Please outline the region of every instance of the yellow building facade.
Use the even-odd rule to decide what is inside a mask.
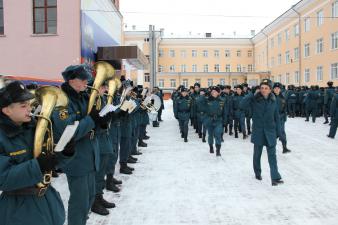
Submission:
[[[286,85],[293,84],[297,86],[312,85],[326,86],[327,81],[332,80],[338,86],[338,0],[302,0],[295,5],[268,25],[252,38],[158,38],[158,49],[156,61],[157,65],[156,81],[157,85],[165,90],[175,89],[182,84],[188,87],[197,82],[203,87],[220,84],[228,84],[232,86],[245,82],[252,86],[259,84],[262,79],[267,78],[281,82]],[[149,52],[146,33],[140,36],[136,32],[127,34],[125,39],[134,41],[138,38],[143,44],[144,51]],[[137,75],[140,81],[140,72],[133,71],[132,80]],[[145,74],[142,83],[147,87],[147,78]]]

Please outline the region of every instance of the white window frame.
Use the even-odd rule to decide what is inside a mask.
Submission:
[[[241,50],[237,50],[236,53],[237,57],[241,57]]]
[[[273,36],[270,40],[270,47],[271,49],[274,48],[274,40]]]
[[[331,64],[331,70],[330,72],[332,81],[333,80],[337,80],[338,78],[338,62],[336,63]]]
[[[317,26],[319,27],[323,25],[324,21],[324,12],[322,9],[318,11],[317,14]]]
[[[317,81],[323,81],[323,66],[319,65],[321,66],[317,66],[317,71],[316,69],[317,73]]]
[[[192,72],[197,72],[197,64],[193,64],[192,67]]]
[[[159,49],[159,57],[163,57],[164,55],[164,50],[163,49]]]
[[[316,44],[316,53],[318,54],[323,53],[324,49],[322,48],[324,47],[323,38],[319,38],[321,39],[317,39]]]
[[[304,32],[309,32],[311,27],[310,18],[308,18],[308,17],[304,19]]]
[[[159,79],[158,86],[161,88],[165,87],[164,86],[164,79]]]
[[[170,84],[171,88],[176,88],[176,79],[170,79]]]
[[[188,86],[188,79],[183,79],[182,82],[182,86],[183,84],[186,89]]]
[[[338,18],[338,0],[336,2],[335,0],[332,4],[332,18],[335,19],[333,18]]]
[[[306,58],[310,57],[310,43],[306,43],[305,45],[304,43],[304,58]]]
[[[278,33],[278,46],[280,47],[282,43],[282,34],[280,33]]]
[[[237,64],[237,68],[236,66],[237,70],[237,72],[242,72],[242,65],[241,64]]]
[[[227,58],[231,57],[231,51],[227,49],[226,51],[225,49],[225,57]]]
[[[298,23],[294,25],[294,35],[295,37],[299,36],[299,32],[300,32],[299,28],[299,24]]]
[[[253,55],[253,51],[252,50],[248,50],[248,56],[250,59]]]
[[[338,31],[336,32],[331,34],[331,48],[332,50],[337,49],[338,49]]]
[[[215,64],[214,67],[214,72],[215,72],[219,73],[220,71],[220,64]]]
[[[158,71],[160,72],[164,72],[164,66],[160,65],[159,64]]]
[[[186,50],[181,50],[181,56],[182,58],[186,58]]]
[[[252,64],[248,64],[248,72],[253,72],[253,65]]]
[[[297,61],[299,60],[299,48],[297,47],[298,48],[294,48],[294,60]]]
[[[307,67],[304,71],[304,82],[306,83],[310,82],[310,69],[308,68]]]
[[[213,86],[213,79],[212,78],[208,78],[207,83],[208,81],[208,87]]]
[[[208,50],[203,50],[203,54],[202,52],[203,56],[204,57],[208,57]]]
[[[220,56],[220,51],[218,50],[214,50],[214,57],[219,58]]]
[[[175,65],[170,65],[169,68],[169,72],[175,72],[176,68],[175,69]]]
[[[187,72],[187,65],[183,64],[181,66],[181,72],[183,73]]]
[[[226,79],[222,78],[220,80],[220,85],[225,85],[225,80]]]
[[[192,50],[192,57],[197,57],[197,50]]]
[[[285,32],[285,40],[287,41],[291,40],[290,39],[289,29],[286,29]]]
[[[226,64],[226,69],[225,67],[226,72],[231,72],[231,64]]]
[[[280,54],[278,54],[278,65],[281,65],[282,63],[282,55]]]
[[[300,76],[299,71],[295,71],[294,76],[294,83],[298,84],[300,80]]]
[[[290,64],[290,51],[286,51],[285,54],[285,62],[286,64]]]
[[[171,50],[173,49],[169,50],[169,56],[173,58],[175,57],[175,50]]]
[[[204,73],[208,73],[209,71],[208,64],[204,64],[203,67],[203,71]]]

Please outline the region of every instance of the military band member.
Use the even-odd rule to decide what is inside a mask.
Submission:
[[[265,79],[260,83],[260,88],[255,95],[251,93],[244,98],[241,102],[240,107],[244,109],[251,108],[253,113],[253,130],[251,138],[251,141],[254,145],[253,166],[255,174],[256,179],[262,180],[261,171],[261,157],[262,151],[264,146],[266,146],[268,155],[268,159],[270,168],[270,174],[273,186],[284,183],[278,171],[277,161],[276,156],[276,138],[281,136],[280,125],[280,121],[278,108],[275,96],[271,93],[272,91],[272,83],[269,79]]]
[[[8,84],[0,90],[0,175],[0,191],[2,191],[0,198],[0,223],[6,225],[34,225],[38,224],[51,225],[63,225],[65,220],[65,213],[62,201],[58,192],[50,185],[43,187],[38,187],[37,184],[43,181],[44,172],[52,170],[65,159],[74,154],[74,149],[66,147],[61,154],[41,154],[36,158],[33,157],[34,147],[34,137],[36,125],[36,121],[31,118],[31,111],[30,100],[35,97],[27,90],[21,82],[15,81]]]
[[[88,218],[88,214],[96,196],[95,187],[95,172],[99,170],[100,166],[100,152],[98,142],[93,131],[96,125],[100,121],[99,112],[93,109],[87,116],[89,96],[86,91],[88,82],[92,77],[91,72],[86,65],[82,65],[68,66],[62,74],[65,81],[61,86],[62,90],[65,92],[69,99],[69,104],[66,110],[55,110],[52,115],[52,120],[54,127],[54,139],[59,140],[67,125],[72,125],[76,121],[80,121],[74,136],[75,142],[75,154],[72,160],[62,169],[66,173],[70,194],[68,205],[68,225],[85,225]]]

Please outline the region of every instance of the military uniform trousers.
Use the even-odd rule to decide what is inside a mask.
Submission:
[[[88,217],[87,217],[95,198],[96,192],[95,188],[96,184],[95,179],[95,171],[94,171],[82,176],[71,176],[67,174],[67,179],[70,192],[70,197],[68,203],[68,225],[85,225]]]
[[[281,176],[278,171],[277,161],[276,154],[276,145],[272,146],[264,145],[260,145],[254,144],[253,166],[256,176],[257,175],[261,175],[261,157],[263,149],[263,146],[266,146],[267,151],[268,159],[270,170],[270,175],[272,180],[276,180],[281,179]]]
[[[114,175],[115,171],[115,167],[118,159],[119,153],[119,147],[121,139],[121,137],[120,122],[118,121],[113,123],[112,123],[110,128],[110,132],[112,144],[113,154],[109,155],[108,164],[106,172],[106,174],[109,174]]]
[[[311,113],[312,121],[315,122],[317,116],[318,110],[318,106],[313,104],[308,104],[310,105],[306,106],[306,117],[308,121],[310,115]]]
[[[283,119],[282,118],[280,122],[281,124],[281,134],[279,138],[282,143],[285,144],[287,143],[285,128],[285,123],[287,122]]]
[[[197,126],[198,134],[203,134],[201,135],[205,136],[207,132],[207,128],[205,120],[206,120],[206,116],[204,112],[197,112]]]
[[[336,119],[332,118],[331,121],[330,129],[329,134],[330,137],[335,137],[337,131],[338,123],[338,119]]]
[[[216,145],[221,145],[222,140],[223,126],[223,122],[222,118],[213,118],[209,117],[208,120],[209,120],[208,125],[208,143],[209,145],[213,145],[214,143],[214,139]]]
[[[245,123],[245,114],[244,112],[240,110],[236,110],[234,114],[234,128],[236,132],[239,130],[243,132],[243,134],[246,130]]]

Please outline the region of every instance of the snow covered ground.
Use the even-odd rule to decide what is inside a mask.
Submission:
[[[122,190],[119,194],[106,193],[105,198],[116,203],[118,208],[110,210],[110,216],[104,217],[91,213],[88,225],[206,225],[210,224],[227,225],[338,225],[338,139],[333,140],[326,137],[329,127],[323,124],[323,118],[318,119],[317,123],[305,123],[303,119],[288,119],[287,126],[288,146],[292,150],[291,154],[283,155],[280,143],[278,145],[278,165],[285,184],[272,188],[269,176],[269,170],[266,153],[262,157],[263,182],[257,181],[254,177],[252,166],[252,156],[253,146],[249,140],[237,139],[224,134],[225,141],[222,146],[222,158],[217,158],[209,153],[208,145],[201,142],[191,128],[188,138],[189,142],[185,144],[178,133],[178,124],[173,116],[171,101],[167,101],[163,117],[164,121],[159,128],[148,127],[148,131],[151,139],[147,141],[149,147],[142,149],[143,155],[139,156],[139,163],[135,164],[135,172],[132,176],[116,174],[123,182]],[[64,175],[54,181],[54,186],[60,191],[66,207],[68,199],[68,188]]]

